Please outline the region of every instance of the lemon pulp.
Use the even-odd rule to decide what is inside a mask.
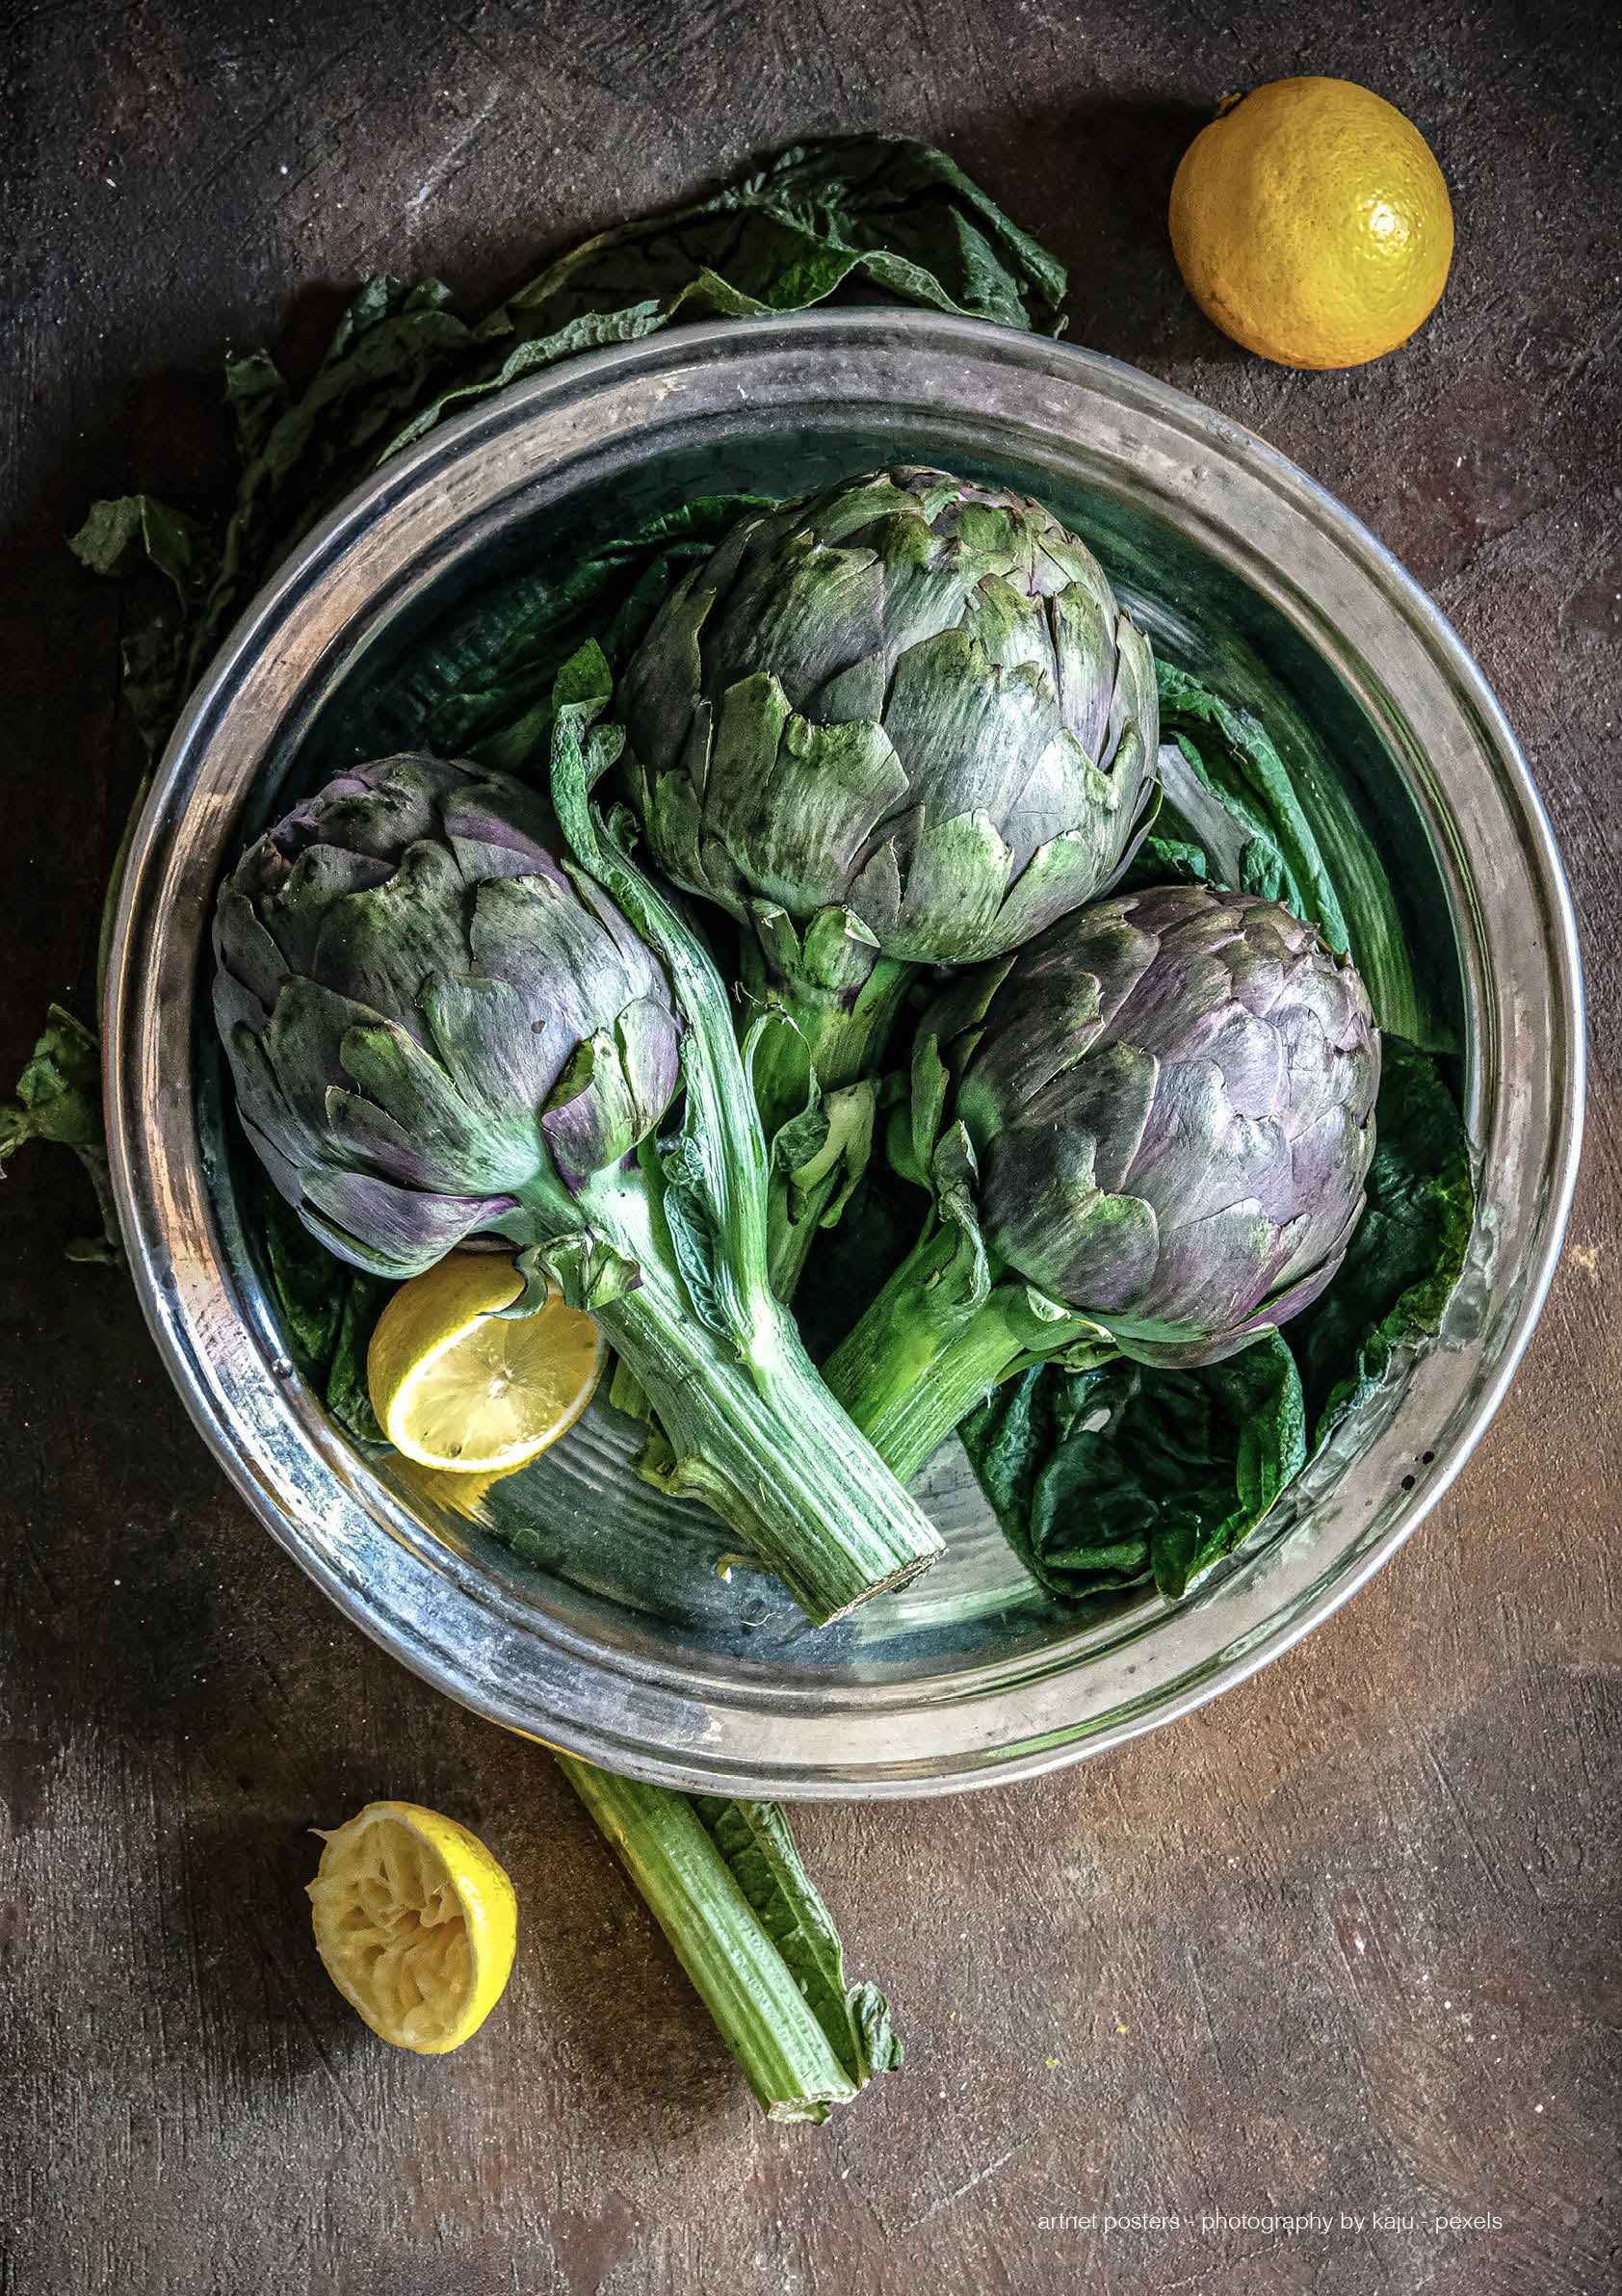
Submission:
[[[506,1986],[515,1949],[516,1903],[509,1877],[482,1842],[458,1823],[418,1805],[375,1801],[335,1831],[322,1834],[325,1846],[316,1879],[308,1887],[317,1950],[339,1990],[381,2039],[419,2053],[444,2053],[459,2046],[482,2024]]]
[[[593,1320],[554,1296],[534,1316],[510,1320],[496,1313],[519,1297],[523,1281],[505,1254],[456,1253],[400,1288],[379,1319],[368,1353],[368,1381],[374,1408],[386,1436],[406,1457],[427,1468],[493,1477],[523,1466],[574,1424],[589,1400],[601,1370],[605,1347]]]

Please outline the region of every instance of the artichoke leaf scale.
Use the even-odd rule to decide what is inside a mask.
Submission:
[[[483,1228],[496,1229],[518,1209],[513,1196],[480,1197],[419,1190],[369,1174],[324,1164],[301,1171],[303,1201],[299,1210],[313,1233],[333,1243],[344,1259],[376,1272],[399,1278],[425,1271],[469,1235]],[[318,1222],[308,1217],[310,1208],[324,1218]]]
[[[498,1119],[514,1107],[537,1109],[555,1083],[564,1054],[556,1031],[536,1028],[513,985],[505,979],[469,973],[439,974],[424,984],[422,1003],[432,1049],[463,1103],[484,1117]]]
[[[346,1092],[335,1086],[327,1089],[326,1100],[328,1134],[349,1165],[406,1187],[438,1194],[455,1188],[458,1176],[447,1163],[436,1162],[432,1143],[411,1134],[386,1109],[360,1094]]]
[[[938,952],[936,960],[969,961],[992,952],[995,926],[1008,879],[1012,856],[988,814],[979,809],[972,814],[943,821],[925,821],[907,874],[892,948],[894,954],[924,961],[920,952],[927,948]]]
[[[319,1141],[325,1122],[325,1093],[329,1083],[347,1087],[354,1080],[341,1058],[341,1044],[350,1028],[380,1020],[379,1013],[317,982],[297,977],[281,992],[255,1045],[249,1089],[261,1072],[273,1081],[274,1094],[311,1139]],[[260,1124],[271,1130],[268,1101]]]

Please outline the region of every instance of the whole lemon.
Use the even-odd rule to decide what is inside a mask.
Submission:
[[[1209,318],[1238,342],[1274,362],[1303,368],[1345,368],[1377,358],[1404,342],[1435,307],[1447,280],[1454,242],[1447,184],[1426,141],[1400,111],[1371,91],[1345,80],[1313,76],[1275,81],[1225,105],[1186,152],[1174,180],[1168,215],[1173,249],[1188,287]]]

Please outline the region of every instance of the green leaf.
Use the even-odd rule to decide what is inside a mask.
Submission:
[[[1281,715],[1276,740],[1252,713],[1162,658],[1155,667],[1162,705],[1162,761],[1165,797],[1163,834],[1185,835],[1206,851],[1209,881],[1276,900],[1320,925],[1327,941],[1356,961],[1380,1024],[1440,1052],[1454,1043],[1453,1025],[1432,1007],[1428,984],[1417,973],[1385,859],[1371,841],[1334,764],[1310,731]],[[1132,882],[1151,881],[1138,869]]]
[[[102,1109],[99,1038],[65,1008],[53,1003],[48,1008],[46,1025],[18,1079],[13,1100],[0,1105],[0,1175],[21,1145],[34,1139],[60,1144],[74,1151],[92,1183],[103,1223],[102,1236],[71,1241],[65,1251],[69,1260],[119,1265],[122,1257],[108,1164]]]
[[[593,1315],[638,1285],[641,1279],[640,1266],[600,1237],[589,1233],[574,1232],[549,1238],[515,1253],[514,1268],[524,1279],[524,1291],[507,1307],[489,1311],[497,1319],[522,1320],[541,1311],[555,1293],[575,1311]]]
[[[90,571],[118,578],[135,570],[144,559],[171,582],[183,606],[203,595],[214,572],[215,547],[203,527],[147,495],[138,495],[95,502],[80,530],[69,539],[69,547]]]
[[[347,1288],[345,1266],[313,1240],[295,1211],[268,1187],[260,1189],[260,1237],[270,1279],[281,1316],[283,1334],[302,1368],[325,1373],[331,1368]]]
[[[1204,884],[1212,881],[1211,864],[1204,847],[1191,839],[1152,835],[1145,840],[1119,884],[1122,890],[1176,882]]]
[[[351,1276],[342,1300],[332,1356],[326,1386],[327,1410],[344,1431],[362,1443],[378,1444],[387,1441],[371,1403],[366,1369],[370,1342],[379,1315],[396,1287],[356,1270]]]
[[[1434,1337],[1463,1268],[1474,1218],[1474,1192],[1467,1133],[1433,1058],[1398,1036],[1382,1038],[1382,1072],[1375,1115],[1376,1146],[1368,1180],[1366,1208],[1342,1266],[1323,1295],[1289,1327],[1314,1428],[1314,1449],[1321,1448],[1340,1422],[1387,1373],[1398,1351]]]
[[[1204,788],[1247,835],[1240,842],[1237,874],[1229,855],[1218,855],[1216,881],[1278,901],[1318,925],[1331,947],[1344,953],[1350,946],[1347,921],[1314,832],[1267,729],[1248,712],[1233,707],[1197,679],[1157,658],[1156,668],[1164,732]],[[1180,805],[1175,773],[1168,773],[1164,822],[1174,831],[1179,818],[1196,845],[1212,849],[1199,819],[1190,819]]]
[[[372,1409],[366,1376],[366,1360],[373,1329],[397,1285],[351,1267],[331,1255],[309,1233],[299,1216],[265,1181],[256,1180],[246,1194],[245,1213],[256,1239],[284,1338],[297,1365],[336,1423],[354,1440],[377,1445],[386,1440]]]
[[[720,1255],[720,1241],[717,1233],[705,1168],[691,1140],[683,1136],[659,1159],[664,1186],[663,1208],[678,1267],[695,1315],[713,1331],[725,1337],[729,1328],[717,1287],[716,1270]]]
[[[872,1984],[847,1989],[841,1942],[824,1903],[803,1866],[785,1812],[774,1803],[697,1795],[693,1804],[756,1918],[772,1940],[854,2088],[864,2087],[873,2073],[900,2066],[903,2049],[889,2026],[887,2000]]]
[[[1305,1414],[1295,1361],[1282,1337],[1271,1332],[1225,1362],[1191,1371],[1154,1370],[1118,1358],[1080,1371],[1039,1365],[1011,1379],[962,1423],[959,1432],[988,1500],[1017,1554],[1048,1593],[1067,1601],[1153,1583],[1167,1600],[1181,1599],[1191,1579],[1246,1536],[1306,1462]]]

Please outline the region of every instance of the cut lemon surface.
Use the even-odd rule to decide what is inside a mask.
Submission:
[[[1405,341],[1426,318],[1444,291],[1453,250],[1453,223],[1446,181],[1424,137],[1399,110],[1366,88],[1340,79],[1311,76],[1276,81],[1228,102],[1185,153],[1173,186],[1168,219],[1174,253],[1187,284],[1209,318],[1244,347],[1281,364],[1313,369],[1347,368],[1382,356]]]
[[[495,1313],[519,1297],[523,1282],[506,1254],[460,1252],[403,1285],[379,1317],[368,1352],[368,1381],[373,1407],[387,1438],[406,1457],[427,1468],[493,1477],[522,1467],[575,1423],[594,1392],[605,1353],[595,1322],[554,1296],[533,1317],[507,1320]]]
[[[467,2040],[484,2021],[506,1987],[515,1950],[516,1902],[509,1877],[484,1845],[458,1822],[415,1804],[385,1801],[371,1803],[346,1824],[322,1836],[325,1846],[316,1879],[308,1887],[317,1949],[335,1985],[372,2029],[385,2041],[419,2053],[446,2053]]]

